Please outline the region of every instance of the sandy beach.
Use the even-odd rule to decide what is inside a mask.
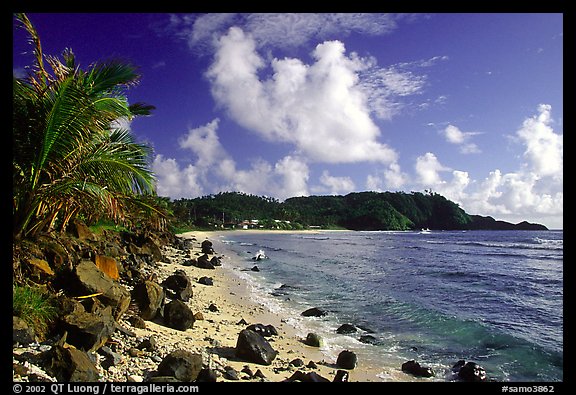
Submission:
[[[221,234],[231,234],[225,231],[204,232],[196,231],[178,235],[193,240],[192,256],[201,252],[201,242],[207,239],[213,243],[216,256],[222,256],[222,265],[213,270],[171,263],[159,263],[158,278],[160,282],[178,269],[184,270],[193,283],[193,296],[188,303],[193,312],[202,314],[203,319],[195,321],[193,327],[185,331],[176,330],[146,320],[146,329],[134,329],[139,337],[154,336],[160,348],[172,349],[203,350],[204,355],[208,354],[211,365],[218,364],[222,367],[231,366],[239,373],[247,367],[254,373],[259,369],[265,377],[264,381],[280,382],[287,379],[299,370],[305,373],[314,372],[332,381],[338,369],[335,357],[328,356],[319,348],[309,346],[303,343],[304,337],[284,317],[278,316],[251,298],[250,289],[235,273],[240,267],[239,257],[226,249],[226,245],[220,241]],[[269,366],[242,361],[235,356],[234,352],[239,332],[249,324],[259,324],[275,326],[278,335],[267,338],[274,350],[278,351],[278,355]],[[350,381],[412,381],[410,377],[397,368],[388,370],[383,367],[366,366],[360,358],[355,369],[348,370]],[[205,275],[213,279],[213,286],[200,284],[196,280]],[[290,363],[297,359],[302,359],[303,366],[296,367]],[[217,381],[233,381],[220,376]],[[217,306],[217,311],[209,309],[210,304]],[[248,375],[242,374],[241,379],[248,380]],[[312,360],[316,367],[308,367]],[[311,234],[317,231],[303,231]],[[240,323],[242,319],[248,324]]]

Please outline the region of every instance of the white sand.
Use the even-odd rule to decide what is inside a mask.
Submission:
[[[146,329],[136,329],[137,335],[142,337],[154,335],[159,345],[165,344],[191,350],[208,350],[215,362],[221,365],[230,365],[240,372],[247,364],[253,372],[260,369],[268,381],[282,381],[290,376],[297,370],[308,372],[312,371],[332,381],[337,371],[336,360],[327,358],[320,349],[305,345],[295,328],[283,320],[289,317],[281,317],[251,299],[248,287],[234,272],[239,266],[239,257],[229,250],[219,240],[219,235],[245,231],[200,232],[194,231],[179,236],[196,239],[192,253],[200,252],[200,243],[207,239],[213,242],[217,257],[223,255],[222,265],[213,270],[175,264],[160,264],[159,282],[179,268],[184,270],[193,283],[194,295],[188,303],[194,313],[201,312],[205,320],[197,320],[191,328],[185,331],[176,330],[148,321]],[[272,347],[279,353],[270,366],[244,362],[233,356],[239,332],[247,326],[237,324],[242,318],[249,324],[261,323],[265,325],[272,324],[280,335],[268,338]],[[357,368],[348,371],[350,381],[413,381],[414,378],[402,372],[399,367],[392,368],[368,366],[359,359]],[[214,286],[208,286],[197,283],[197,279],[203,276],[213,277]],[[297,358],[303,359],[305,366],[297,368],[289,366],[289,362]],[[210,312],[207,307],[212,303],[218,307],[218,312]],[[305,367],[310,361],[316,362],[317,368],[313,369]],[[244,232],[256,233],[263,232],[258,230],[249,230]],[[293,232],[272,231],[276,233],[295,233]],[[308,233],[319,233],[316,231],[302,231]],[[219,381],[228,381],[220,376]]]

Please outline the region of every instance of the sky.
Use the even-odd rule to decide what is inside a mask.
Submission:
[[[151,116],[138,118],[125,125],[138,140],[152,146],[151,166],[157,177],[157,194],[175,199],[192,198],[231,190],[283,200],[295,196],[346,194],[361,191],[436,192],[457,203],[469,214],[487,215],[514,223],[526,220],[555,229],[563,229],[563,14],[543,13],[289,14],[218,13],[214,14],[124,13],[29,13],[29,17],[39,33],[44,53],[57,56],[70,47],[84,70],[97,61],[120,59],[137,65],[141,83],[126,92],[130,103],[145,102],[156,107]],[[23,78],[34,59],[24,31],[13,26],[13,75]]]

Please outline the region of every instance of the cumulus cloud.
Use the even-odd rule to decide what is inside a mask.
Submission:
[[[460,146],[460,152],[464,154],[476,153],[480,153],[481,151],[475,143],[470,142],[471,137],[480,133],[475,132],[462,132],[459,128],[455,126],[450,124],[442,131],[445,138],[447,142]]]
[[[334,176],[330,175],[329,170],[324,170],[321,175],[319,180],[322,186],[316,188],[313,192],[320,193],[326,193],[331,195],[335,195],[346,194],[354,190],[355,190],[355,184],[350,177],[342,177]]]
[[[524,156],[531,171],[541,176],[549,176],[562,179],[563,171],[563,136],[554,132],[551,125],[551,105],[541,104],[538,108],[538,114],[524,121],[522,127],[518,130],[516,134],[526,148],[524,152]]]
[[[523,161],[515,171],[504,173],[498,169],[491,171],[487,177],[480,181],[471,180],[467,171],[453,170],[441,164],[440,160],[432,153],[427,153],[417,159],[415,168],[419,184],[424,188],[429,188],[460,204],[467,212],[484,215],[488,215],[513,222],[517,222],[530,218],[556,228],[563,228],[563,136],[552,129],[551,105],[539,105],[537,114],[525,120],[515,134],[515,141],[524,147]],[[466,140],[459,132],[452,128],[452,133],[447,133],[456,144]]]
[[[205,125],[191,129],[181,136],[178,141],[181,149],[191,153],[190,164],[184,166],[173,158],[167,158],[162,155],[156,155],[152,164],[152,168],[157,177],[157,193],[161,196],[168,196],[172,198],[191,198],[219,192],[224,190],[237,191],[259,195],[270,195],[270,191],[274,191],[274,196],[283,199],[294,196],[308,195],[308,187],[309,171],[307,163],[303,159],[288,155],[281,159],[273,165],[261,158],[255,158],[248,169],[241,169],[220,142],[218,135],[219,119],[215,119]]]
[[[269,141],[290,143],[294,145],[297,153],[310,161],[333,163],[349,163],[363,161],[386,163],[396,162],[397,154],[393,149],[378,141],[381,131],[372,119],[365,86],[360,85],[358,73],[374,65],[354,54],[346,55],[344,44],[338,41],[328,41],[317,45],[312,54],[315,61],[310,66],[295,58],[274,59],[268,64],[273,72],[270,78],[261,78],[259,73],[267,64],[257,53],[255,41],[240,28],[234,27],[218,41],[215,59],[207,74],[212,86],[212,93],[217,103],[226,110],[235,121]],[[388,86],[397,85],[405,95],[407,87],[399,87],[410,77],[404,76],[398,81],[389,81]]]

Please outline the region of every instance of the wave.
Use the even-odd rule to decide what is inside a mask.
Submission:
[[[520,242],[514,242],[510,243],[504,242],[480,241],[467,241],[445,240],[426,240],[426,243],[431,244],[451,244],[465,246],[494,248],[505,249],[528,249],[551,250],[563,250],[563,240],[559,240],[549,239],[550,240],[535,238],[533,243]]]

